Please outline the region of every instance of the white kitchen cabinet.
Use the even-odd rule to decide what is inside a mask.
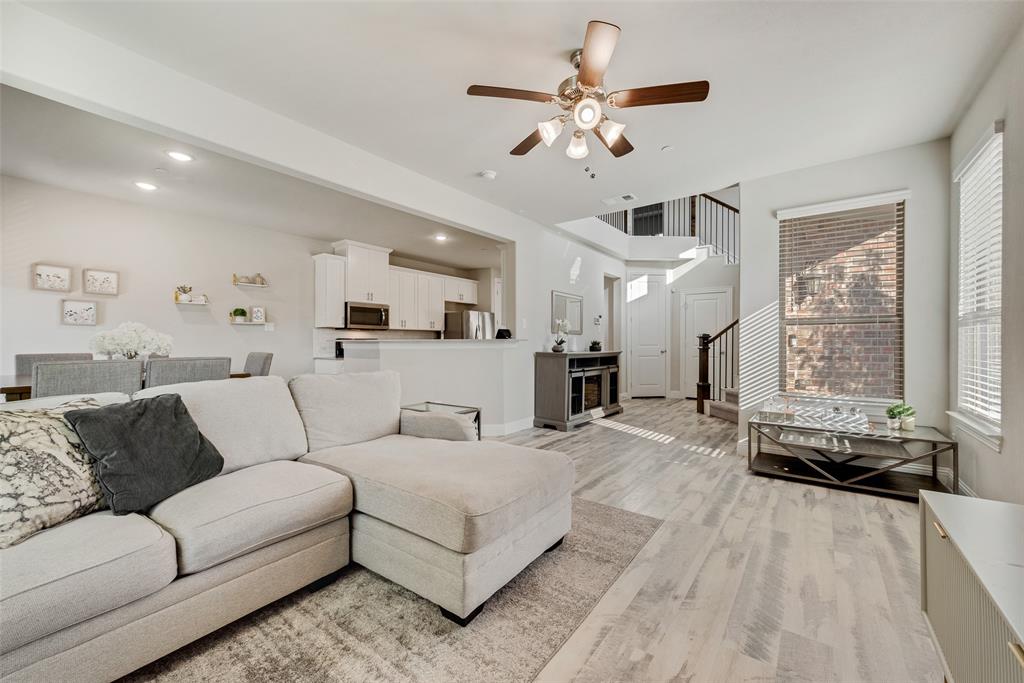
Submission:
[[[333,243],[336,254],[347,257],[346,280],[347,301],[373,303],[390,303],[390,278],[389,255],[392,249],[346,240]]]
[[[421,273],[416,275],[417,285],[417,293],[418,313],[417,328],[435,331],[444,331],[444,277]]]
[[[419,329],[420,311],[422,307],[418,300],[417,276],[415,272],[391,268],[390,273],[390,329]]]
[[[478,301],[478,285],[477,281],[449,276],[444,277],[444,297],[446,301],[470,304],[476,304]]]
[[[315,327],[322,328],[341,328],[345,327],[346,261],[344,257],[328,254],[318,254],[313,256],[314,262],[315,296]]]

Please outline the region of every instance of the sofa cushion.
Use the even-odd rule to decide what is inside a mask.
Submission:
[[[355,509],[462,553],[473,552],[505,534],[562,496],[570,496],[574,478],[574,465],[564,454],[494,442],[458,442],[394,435],[368,442],[316,451],[302,457],[301,462],[316,463],[348,476],[352,480]]]
[[[38,534],[17,545],[0,551],[0,618],[6,626],[0,629],[0,652],[5,653],[24,644],[109,611],[156,592],[171,583],[177,573],[174,541],[171,535],[147,518],[136,514],[116,517],[108,510],[72,520]]]
[[[476,423],[467,415],[444,412],[423,412],[402,409],[401,414],[400,433],[404,435],[427,438],[456,441],[474,441],[479,440]]]
[[[336,446],[363,442],[399,433],[401,391],[398,373],[390,371],[363,373],[345,373],[334,375],[302,375],[294,377],[288,384],[305,428],[310,451]]]
[[[227,475],[208,480],[179,493],[156,505],[150,512],[150,517],[173,535],[177,542],[179,574],[194,573],[348,515],[352,508],[352,486],[347,478],[319,467],[290,461],[277,461],[246,468]]]
[[[145,398],[165,394],[179,394],[203,435],[213,443],[224,459],[223,475],[249,466],[277,460],[292,460],[307,452],[305,431],[283,378],[273,376],[252,378],[203,381],[153,387],[135,393],[134,398]]]

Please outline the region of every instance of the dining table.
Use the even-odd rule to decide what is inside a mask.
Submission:
[[[26,400],[31,398],[31,389],[32,379],[31,375],[0,375],[0,395],[4,396],[6,402],[10,402],[20,400]],[[234,372],[229,375],[230,378],[247,378],[251,376],[248,372]]]

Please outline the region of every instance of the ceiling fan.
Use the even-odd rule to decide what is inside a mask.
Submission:
[[[510,151],[510,155],[525,155],[542,141],[550,147],[570,121],[576,126],[566,152],[571,159],[584,159],[589,152],[585,136],[585,131],[592,131],[601,143],[617,158],[635,149],[623,135],[625,125],[611,120],[602,112],[602,105],[619,108],[702,101],[708,97],[709,84],[707,80],[622,90],[606,93],[603,80],[621,31],[618,26],[597,20],[588,22],[583,48],[572,53],[570,60],[577,73],[564,80],[557,88],[558,94],[491,86],[473,85],[468,88],[467,95],[525,100],[558,105],[566,112],[539,123],[537,129]]]

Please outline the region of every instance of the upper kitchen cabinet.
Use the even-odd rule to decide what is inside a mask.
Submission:
[[[346,259],[340,256],[328,254],[318,254],[313,256],[315,279],[315,327],[322,328],[345,328]]]
[[[436,331],[443,331],[444,315],[444,280],[442,276],[398,267],[392,267],[390,277],[390,327],[394,329]]]
[[[417,281],[418,320],[417,325],[420,329],[436,331],[442,331],[444,327],[444,277],[425,273],[418,273],[416,277]]]
[[[347,257],[346,280],[346,291],[347,301],[367,303],[390,303],[390,278],[389,255],[392,249],[349,240],[343,240],[332,244],[336,254]]]
[[[449,276],[445,276],[444,281],[444,298],[446,301],[469,304],[478,304],[478,281]]]

